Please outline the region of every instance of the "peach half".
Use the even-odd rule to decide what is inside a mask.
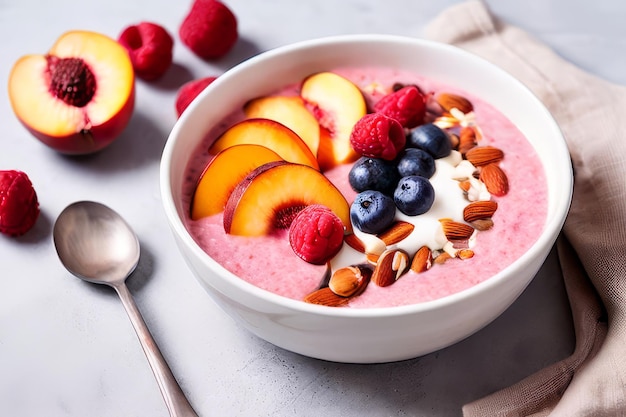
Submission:
[[[254,118],[244,120],[235,124],[226,130],[209,148],[209,153],[214,155],[227,148],[235,145],[246,144],[254,144],[264,146],[272,150],[282,157],[285,161],[307,165],[315,169],[319,169],[317,159],[303,140],[292,130],[280,123],[273,120],[262,118]]]
[[[244,113],[249,118],[265,118],[277,121],[291,129],[302,138],[314,155],[317,156],[318,152],[320,137],[320,127],[318,121],[308,109],[305,104],[304,100],[298,96],[266,96],[253,99],[244,106]]]
[[[266,163],[283,160],[280,156],[268,148],[259,145],[245,144],[243,145],[236,145],[225,149],[219,153],[208,163],[199,180],[194,193],[191,206],[191,217],[195,220],[222,212],[230,195],[240,181],[256,168]]]
[[[320,72],[307,77],[302,84],[300,94],[320,124],[320,142],[317,156],[322,171],[327,170],[337,165],[352,162],[360,156],[355,152],[350,143],[350,136],[355,123],[367,113],[367,105],[363,94],[355,84],[340,75],[330,72]]]
[[[224,228],[226,233],[244,236],[260,236],[267,235],[278,229],[288,229],[296,215],[306,206],[314,204],[324,205],[334,212],[342,221],[347,231],[351,231],[349,208],[348,202],[338,189],[320,172],[306,165],[295,164],[284,161],[266,163],[255,169],[235,187],[229,198],[224,211]]]
[[[88,154],[102,149],[114,141],[128,124],[134,108],[135,86],[134,71],[126,49],[116,41],[102,34],[86,31],[70,31],[59,37],[47,54],[32,54],[21,57],[14,65],[10,73],[8,87],[9,97],[14,113],[20,121],[36,138],[57,151],[68,154]]]

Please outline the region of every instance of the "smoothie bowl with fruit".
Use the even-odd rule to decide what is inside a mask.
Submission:
[[[162,158],[161,179],[164,207],[178,245],[192,271],[213,299],[242,326],[269,342],[297,353],[327,360],[362,363],[394,361],[419,356],[455,343],[490,323],[519,296],[545,260],[564,222],[571,198],[572,174],[567,148],[555,122],[538,100],[518,81],[492,65],[454,47],[421,40],[379,35],[359,35],[321,39],[275,49],[246,61],[219,77],[183,113],[170,135]]]

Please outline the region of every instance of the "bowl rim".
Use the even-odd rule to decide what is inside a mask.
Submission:
[[[351,318],[376,318],[408,315],[445,308],[462,300],[475,297],[502,283],[508,276],[528,264],[531,258],[548,256],[543,254],[547,245],[551,246],[563,227],[571,203],[573,191],[573,171],[571,163],[560,163],[558,174],[563,182],[558,190],[560,194],[555,198],[563,202],[552,216],[546,219],[542,232],[536,240],[522,255],[499,272],[479,283],[455,293],[429,301],[399,306],[359,308],[338,308],[312,304],[282,296],[256,286],[240,278],[225,268],[200,248],[187,230],[183,221],[178,214],[173,196],[170,175],[173,154],[180,131],[201,101],[223,82],[261,61],[272,59],[298,50],[322,47],[329,45],[376,42],[389,43],[405,43],[430,48],[442,49],[448,53],[458,55],[465,59],[472,60],[516,85],[520,91],[524,90],[544,117],[548,127],[559,140],[554,144],[561,156],[560,160],[569,160],[569,151],[561,130],[556,121],[548,109],[530,89],[507,71],[479,56],[456,46],[436,41],[399,35],[373,34],[354,34],[350,35],[335,35],[300,41],[271,49],[249,58],[229,69],[200,93],[176,122],[169,135],[163,151],[160,166],[160,187],[163,207],[172,231],[192,253],[213,271],[216,276],[248,295],[293,311],[321,316]],[[201,283],[213,287],[209,282]]]

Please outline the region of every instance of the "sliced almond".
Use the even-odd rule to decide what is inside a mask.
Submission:
[[[464,181],[459,181],[459,186],[463,191],[467,192],[470,190],[471,186],[471,182],[468,180],[462,180]]]
[[[445,252],[440,252],[435,258],[434,256],[433,263],[436,264],[442,264],[444,263],[448,260],[452,258],[452,257],[449,253]]]
[[[507,194],[509,190],[508,178],[502,169],[497,164],[489,164],[482,167],[480,171],[480,179],[485,185],[490,194],[497,196],[503,196]]]
[[[465,221],[470,223],[476,220],[491,218],[497,209],[498,205],[496,201],[477,201],[469,203],[464,209],[463,216]]]
[[[470,249],[462,249],[457,252],[457,257],[460,259],[464,260],[472,258],[474,255],[474,251]]]
[[[337,295],[344,297],[350,297],[362,293],[369,282],[372,274],[373,268],[368,265],[355,265],[341,268],[335,271],[330,278],[328,286]]]
[[[441,222],[444,233],[446,237],[449,241],[461,241],[468,240],[473,234],[475,230],[473,227],[465,223],[458,222],[446,219],[442,219]]]
[[[410,269],[416,273],[420,273],[425,271],[431,268],[433,260],[432,256],[432,252],[428,246],[422,246],[416,253],[411,264]]]
[[[459,121],[455,118],[451,116],[438,116],[433,122],[435,125],[442,129],[446,129],[459,125]]]
[[[366,259],[370,264],[375,265],[377,264],[380,257],[380,254],[368,253],[366,253]]]
[[[471,102],[466,98],[462,96],[456,94],[448,93],[440,93],[435,96],[436,100],[443,109],[444,111],[449,113],[451,109],[455,108],[465,114],[469,113],[473,111],[473,106]]]
[[[324,287],[313,292],[307,295],[304,299],[305,302],[313,304],[335,307],[345,306],[349,302],[350,298],[340,296],[336,294],[328,287]]]
[[[477,146],[468,150],[465,154],[466,159],[472,163],[475,167],[481,167],[486,165],[500,162],[504,158],[504,153],[501,149],[491,146]]]
[[[411,223],[403,221],[395,221],[389,229],[377,236],[388,246],[395,244],[401,241],[410,235],[413,230],[414,230],[415,226]]]
[[[355,234],[351,233],[344,236],[344,242],[354,249],[358,251],[358,252],[365,253],[365,245]]]
[[[409,256],[407,252],[399,249],[392,249],[384,252],[380,256],[377,264],[372,274],[371,280],[377,285],[383,287],[388,286],[394,283],[409,269]]]

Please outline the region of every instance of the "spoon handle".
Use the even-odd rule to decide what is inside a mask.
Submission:
[[[182,390],[172,373],[166,361],[162,355],[136,305],[130,292],[124,282],[114,286],[122,302],[131,321],[149,363],[155,376],[162,395],[165,401],[171,417],[198,417],[182,391]]]

